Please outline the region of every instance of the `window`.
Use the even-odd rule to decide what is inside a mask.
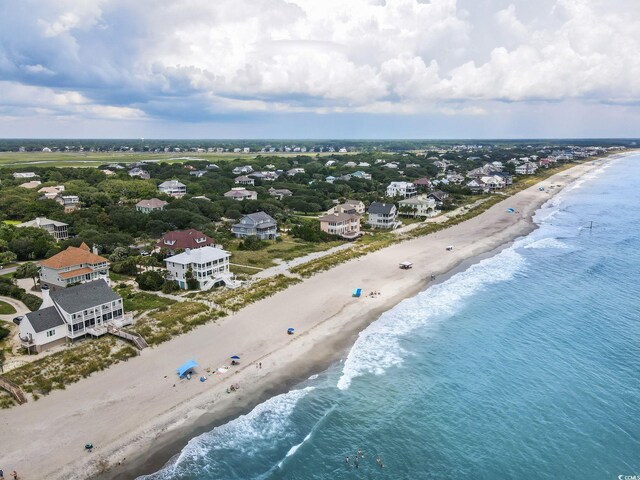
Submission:
[[[55,335],[55,329],[51,329],[53,330],[48,330],[46,333],[46,337],[51,337]]]

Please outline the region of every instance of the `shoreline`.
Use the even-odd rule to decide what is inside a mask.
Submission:
[[[359,333],[382,314],[400,302],[490,256],[537,228],[532,217],[541,206],[572,183],[611,159],[596,159],[576,165],[507,198],[475,217],[432,234],[388,247],[320,273],[274,296],[252,305],[218,323],[208,324],[147,352],[129,364],[120,364],[40,400],[0,414],[0,424],[6,433],[0,441],[0,450],[9,457],[3,460],[5,470],[16,468],[23,478],[130,478],[157,471],[179,452],[190,439],[249,411],[268,398],[287,391],[311,375],[324,371],[349,351]],[[167,379],[180,357],[194,354],[201,365],[220,365],[226,359],[230,343],[241,350],[243,365],[220,383],[214,375],[204,384]],[[384,293],[380,298],[350,299],[350,291],[355,286]],[[59,442],[38,441],[37,433],[63,432]],[[397,269],[397,262],[408,258],[414,262],[414,269],[405,272]],[[293,339],[282,335],[285,326],[295,322],[297,332]],[[80,448],[91,439],[97,448],[89,457]],[[225,394],[229,380],[243,388],[235,394]],[[538,185],[558,184],[562,186],[551,191],[538,192]],[[61,411],[73,398],[83,398],[82,405],[72,405],[68,412]],[[517,216],[505,214],[505,202],[520,212]],[[28,432],[20,428],[28,418],[34,422]],[[456,245],[454,252],[444,254],[444,245]],[[34,461],[10,464],[7,460],[19,461],[21,457]],[[258,360],[266,366],[264,370],[254,368]],[[429,280],[432,273],[439,275],[435,283]]]

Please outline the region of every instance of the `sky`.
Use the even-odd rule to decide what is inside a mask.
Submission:
[[[521,138],[640,137],[640,0],[87,0],[0,0],[0,137],[50,138]]]

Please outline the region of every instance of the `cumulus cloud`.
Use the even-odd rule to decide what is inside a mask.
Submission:
[[[476,2],[465,0],[252,0],[84,0],[27,0],[0,3],[0,78],[4,79],[0,102],[4,113],[19,105],[22,111],[43,111],[50,115],[84,115],[131,118],[175,118],[193,122],[246,112],[379,113],[416,114],[434,112],[449,115],[483,115],[489,102],[562,101],[572,99],[608,103],[633,103],[640,100],[640,8],[635,0],[540,0],[533,10],[527,0]]]

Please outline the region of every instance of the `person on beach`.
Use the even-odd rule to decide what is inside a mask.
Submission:
[[[259,367],[261,370],[262,366],[262,364],[260,361],[259,363]]]
[[[350,461],[349,456],[346,456],[345,459],[345,464],[350,464]]]
[[[11,475],[14,480],[18,480],[18,475],[16,471],[14,470]]]
[[[359,468],[359,464],[358,457],[356,457],[354,461],[354,464],[356,468]]]

